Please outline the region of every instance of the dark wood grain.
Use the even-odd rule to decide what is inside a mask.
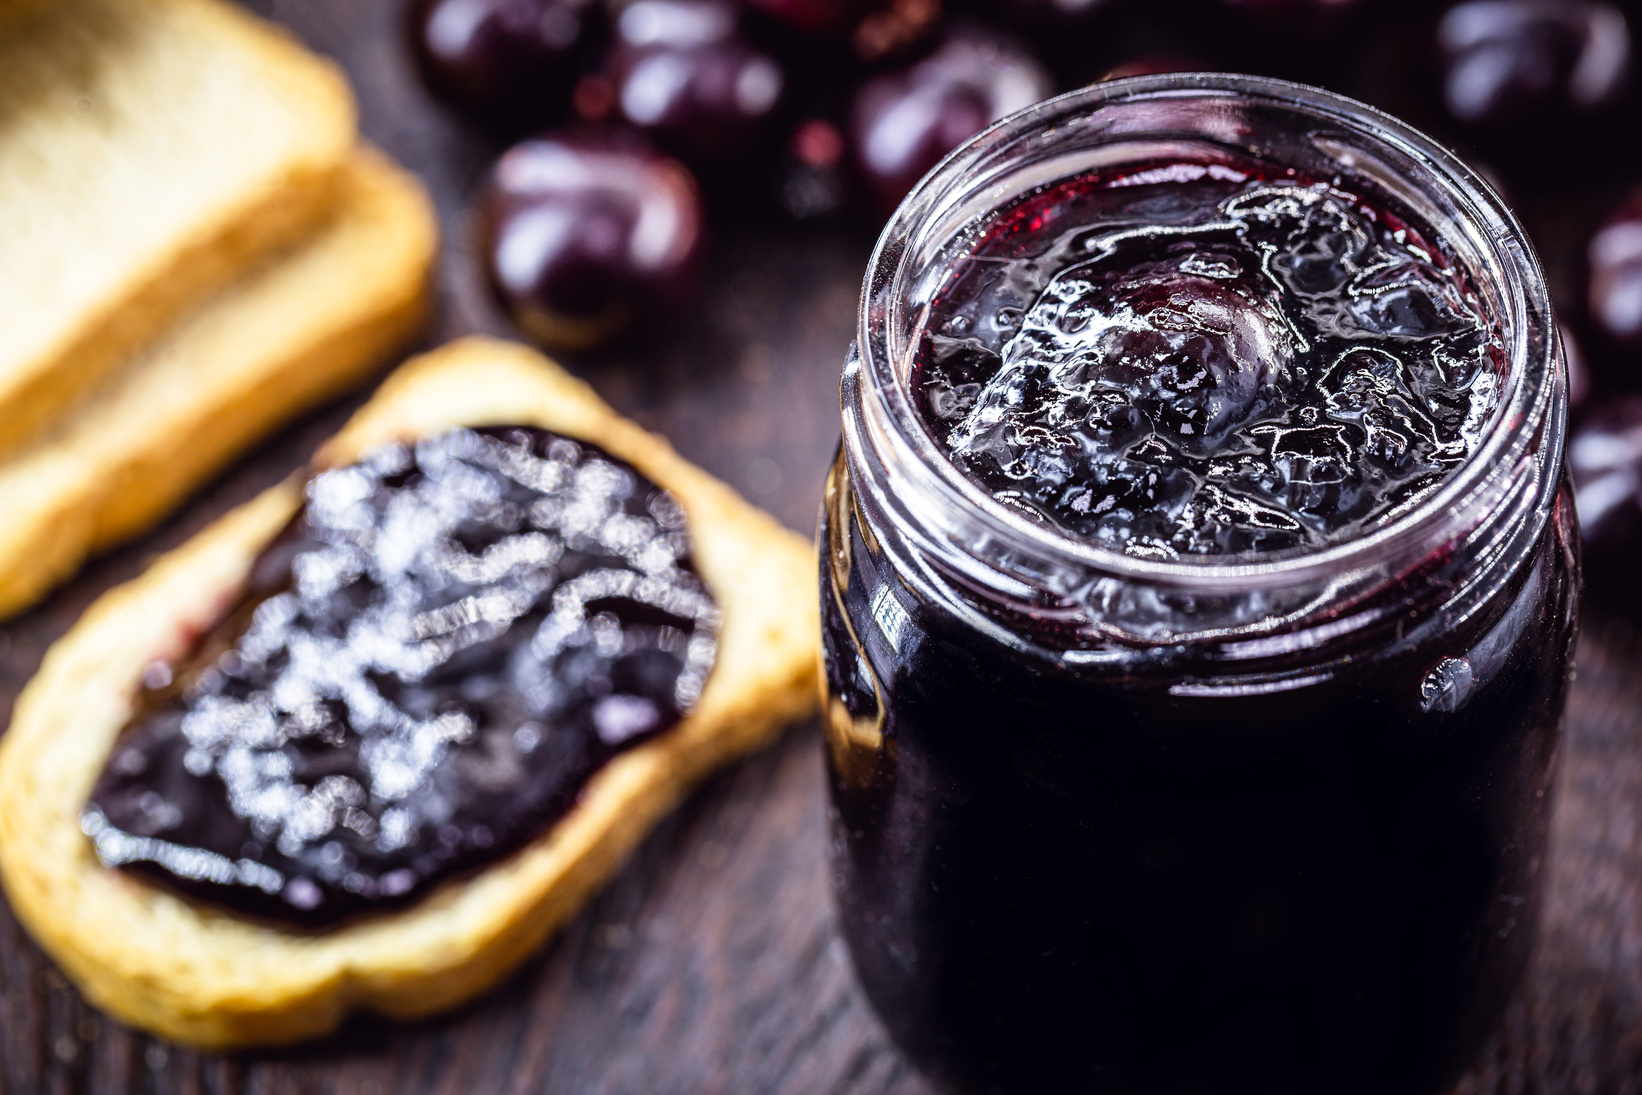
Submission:
[[[929,1090],[891,1048],[860,996],[834,925],[824,859],[824,793],[816,728],[795,727],[776,748],[711,781],[646,841],[633,861],[579,919],[499,990],[451,1016],[411,1027],[360,1018],[325,1043],[274,1053],[197,1056],[122,1029],[87,1006],[0,906],[0,1095],[168,1093],[183,1095],[382,1095],[551,1092],[650,1095],[697,1093],[912,1095]],[[769,228],[730,230],[713,241],[702,305],[665,338],[571,364],[624,411],[673,438],[679,449],[803,531],[812,529],[822,473],[837,438],[836,384],[869,240]],[[1596,620],[1583,639],[1550,856],[1552,892],[1535,969],[1484,1060],[1459,1086],[1463,1093],[1618,1093],[1642,1090],[1642,692],[1635,671],[1642,644],[1628,623]],[[358,88],[365,134],[422,175],[436,199],[448,238],[441,265],[442,309],[430,342],[468,331],[509,332],[479,285],[465,247],[464,209],[496,146],[459,125],[426,98],[410,72],[397,36],[397,0],[261,0],[253,5],[344,63]],[[0,723],[47,647],[98,594],[297,466],[358,400],[331,407],[273,440],[145,541],[97,562],[38,611],[0,628]]]

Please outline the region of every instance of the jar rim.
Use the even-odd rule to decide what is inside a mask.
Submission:
[[[1549,295],[1539,261],[1518,220],[1491,186],[1452,152],[1406,123],[1378,109],[1321,88],[1271,78],[1221,73],[1168,73],[1105,81],[1043,101],[991,125],[952,152],[915,186],[888,221],[873,251],[863,283],[857,336],[860,421],[853,422],[846,404],[845,435],[861,430],[896,454],[895,466],[912,480],[894,494],[914,512],[914,525],[940,524],[940,511],[985,519],[987,535],[1008,555],[1196,592],[1227,592],[1311,582],[1411,553],[1428,554],[1470,531],[1466,517],[1493,508],[1503,493],[1500,470],[1517,468],[1526,456],[1560,461],[1565,403],[1554,399],[1561,382]],[[1157,557],[1129,554],[1069,535],[1001,504],[952,462],[919,417],[897,369],[898,354],[881,327],[894,327],[892,311],[906,302],[905,269],[918,231],[952,208],[962,178],[1002,145],[1047,132],[1113,104],[1152,100],[1235,96],[1285,108],[1380,143],[1424,170],[1472,221],[1464,226],[1433,226],[1450,235],[1459,227],[1502,274],[1500,323],[1507,350],[1501,397],[1481,442],[1438,489],[1404,514],[1363,536],[1267,555]],[[1555,493],[1557,476],[1543,475],[1538,494]],[[1537,444],[1548,426],[1553,445]]]

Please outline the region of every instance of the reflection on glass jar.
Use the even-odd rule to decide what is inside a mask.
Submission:
[[[1106,83],[1039,106],[984,133],[920,184],[887,228],[867,274],[858,344],[843,373],[844,440],[823,503],[821,572],[833,858],[841,922],[864,988],[895,1038],[923,1068],[961,1090],[1422,1092],[1454,1079],[1489,1031],[1526,964],[1543,891],[1543,852],[1574,628],[1579,553],[1563,479],[1564,371],[1540,271],[1516,223],[1455,159],[1392,119],[1320,91],[1255,78],[1169,75]],[[1282,253],[1312,250],[1321,223],[1362,230],[1325,288]],[[1340,451],[1309,448],[1299,462],[1258,438],[1330,432]],[[1108,277],[1115,235],[1155,234],[1128,268]],[[1268,312],[1276,334],[1245,337],[1238,309]],[[1298,228],[1265,216],[1274,192]],[[1397,367],[1343,370],[1378,353]],[[1140,275],[1162,287],[1136,306]]]

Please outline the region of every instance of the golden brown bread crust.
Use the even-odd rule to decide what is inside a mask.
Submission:
[[[337,66],[306,51],[289,36],[221,0],[57,0],[26,18],[18,14],[0,36],[0,237],[7,240],[0,267],[0,453],[27,442],[199,298],[306,231],[328,211],[355,140],[355,105]]]
[[[596,443],[673,492],[689,515],[694,559],[724,609],[720,651],[698,709],[670,731],[617,757],[592,778],[576,808],[526,848],[467,880],[448,883],[409,910],[366,919],[324,935],[301,936],[209,911],[99,864],[76,819],[117,735],[130,716],[141,671],[154,659],[176,656],[230,604],[257,553],[299,505],[299,484],[286,483],[233,512],[133,581],[104,595],[51,651],[19,701],[11,729],[0,743],[0,878],[19,918],[92,1001],[121,1019],[179,1041],[214,1047],[290,1041],[326,1033],[356,1006],[400,1017],[420,1016],[454,1005],[493,985],[580,907],[693,782],[718,764],[768,742],[782,724],[814,707],[817,621],[811,545],[678,456],[667,443],[614,414],[591,390],[522,346],[469,338],[407,363],[317,456],[319,466],[348,461],[376,441],[424,434],[454,424],[532,424]]]
[[[345,173],[337,207],[312,235],[204,302],[45,435],[0,463],[0,617],[27,608],[92,554],[136,535],[164,516],[202,481],[282,423],[363,380],[422,325],[429,301],[428,274],[437,249],[437,220],[419,183],[375,152],[360,151]]]

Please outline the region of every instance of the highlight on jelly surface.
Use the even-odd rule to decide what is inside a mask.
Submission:
[[[1164,558],[1313,549],[1387,525],[1431,495],[1475,448],[1495,407],[1505,358],[1502,337],[1437,234],[1391,204],[1291,170],[1184,161],[1081,176],[1025,197],[996,217],[944,285],[920,334],[912,386],[924,420],[960,470],[999,500],[1069,535],[1134,555]]]

